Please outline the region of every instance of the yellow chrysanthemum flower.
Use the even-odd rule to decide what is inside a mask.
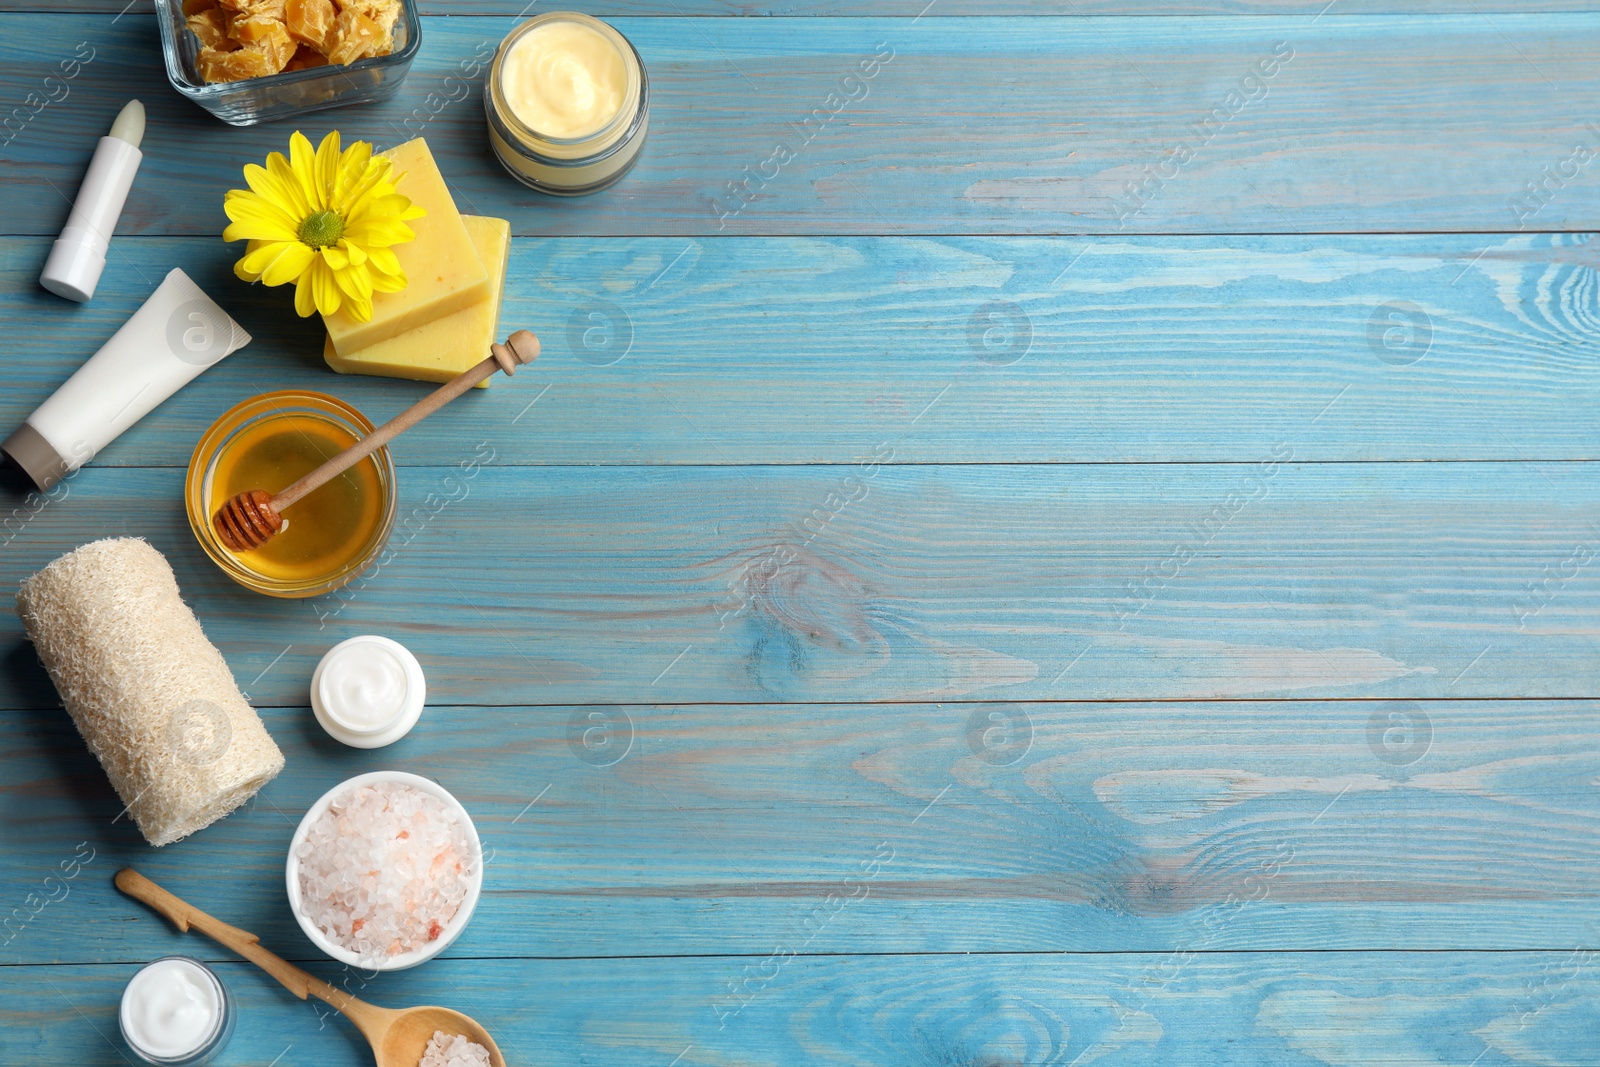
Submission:
[[[272,286],[296,282],[295,311],[307,318],[315,311],[330,315],[344,305],[358,321],[371,321],[373,292],[399,292],[408,282],[392,246],[415,239],[406,222],[427,214],[395,189],[400,176],[391,174],[391,160],[373,155],[371,143],[357,142],[341,153],[339,132],[329,132],[314,152],[308,139],[297,131],[291,138],[289,159],[278,152],[269,153],[265,167],[249,163],[242,171],[249,188],[228,191],[223,207],[231,223],[222,234],[225,241],[248,240],[246,253],[234,266],[239,278]]]

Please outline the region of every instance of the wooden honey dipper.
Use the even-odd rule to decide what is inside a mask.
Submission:
[[[238,493],[214,513],[212,527],[223,544],[235,553],[259,548],[285,527],[280,512],[347,470],[409,428],[501,369],[510,377],[518,366],[535,360],[541,348],[537,337],[528,330],[517,330],[503,342],[491,345],[491,355],[422,399],[349,448],[331,458],[275,495],[259,489]]]

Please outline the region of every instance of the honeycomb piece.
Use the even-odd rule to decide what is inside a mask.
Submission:
[[[368,56],[385,54],[379,50],[387,43],[387,36],[377,23],[356,11],[348,8],[340,12],[330,39],[331,45],[326,54],[331,63],[347,64]]]
[[[340,0],[339,6],[341,11],[352,10],[364,16],[379,25],[386,35],[392,35],[393,28],[401,12],[400,0]]]
[[[251,17],[270,18],[280,21],[284,20],[286,0],[219,0],[221,6],[243,18]]]
[[[202,79],[207,82],[229,82],[264,76],[276,72],[269,64],[268,57],[262,52],[252,49],[241,48],[227,52],[212,48],[202,48],[198,54],[196,64]]]
[[[244,44],[247,49],[258,51],[265,55],[270,67],[269,73],[277,73],[283,69],[296,52],[297,46],[282,22],[261,19],[261,35]],[[258,20],[246,20],[254,24]]]
[[[332,63],[345,64],[371,56],[387,55],[393,50],[393,28],[401,13],[401,0],[182,0],[188,24],[201,46],[196,65],[203,81],[233,81],[276,73],[283,69],[303,70]],[[244,50],[255,54],[256,58],[224,58]]]
[[[202,47],[225,52],[235,50],[240,47],[239,43],[228,36],[223,14],[220,10],[213,8],[190,15],[186,20],[186,24],[199,40]]]
[[[329,65],[326,57],[314,48],[305,44],[301,44],[284,68],[285,71],[295,71],[309,69]]]
[[[257,45],[275,38],[279,31],[287,33],[283,23],[269,18],[253,17],[235,17],[229,24],[229,35],[236,41],[246,46]]]
[[[335,23],[336,13],[332,0],[285,0],[285,21],[288,32],[298,41],[315,49],[320,53],[327,53],[330,43],[329,39]]]

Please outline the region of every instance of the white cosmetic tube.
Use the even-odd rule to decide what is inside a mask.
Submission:
[[[0,446],[6,455],[45,492],[207,368],[248,343],[251,337],[181,270],[173,269],[137,312]]]

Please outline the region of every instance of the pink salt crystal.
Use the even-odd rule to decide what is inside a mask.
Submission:
[[[436,1031],[425,1050],[418,1067],[490,1067],[492,1060],[487,1048],[459,1035],[448,1035],[441,1031]]]
[[[297,849],[302,912],[328,939],[366,959],[377,960],[416,951],[439,937],[464,900],[473,874],[467,830],[440,799],[404,783],[381,782],[358,786],[334,798],[328,809],[309,826],[307,836]]]

